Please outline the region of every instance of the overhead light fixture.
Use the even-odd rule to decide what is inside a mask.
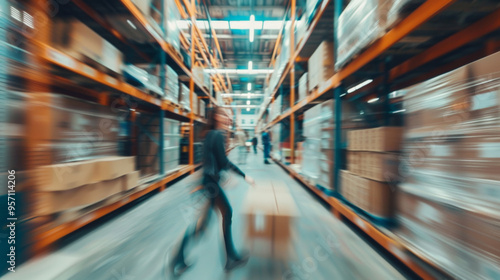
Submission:
[[[252,86],[251,83],[248,83],[247,86],[247,90],[250,91],[251,91]],[[249,94],[250,94],[250,93],[249,92]]]
[[[347,95],[347,93],[344,93],[339,96],[342,97],[343,97]]]
[[[405,112],[406,112],[406,109],[402,109],[400,110],[398,110],[391,113],[395,114]]]
[[[251,101],[249,100],[245,103],[248,105],[250,105]]]
[[[378,96],[377,98],[375,98],[368,100],[368,103],[373,103],[378,101],[379,100]]]
[[[17,20],[18,21],[22,21],[21,18],[21,11],[12,6],[10,8],[11,13],[11,17]]]
[[[254,69],[250,70],[246,69],[205,69],[204,71],[209,73],[210,74],[224,74],[222,75],[228,74],[249,75],[253,75],[270,74],[274,72],[274,69]]]
[[[347,90],[347,93],[351,93],[369,84],[374,81],[371,79],[369,79]]]
[[[225,30],[229,30],[229,22],[227,21],[210,21],[210,25],[212,29]]]
[[[34,25],[33,16],[32,16],[28,13],[25,11],[23,11],[23,23],[27,26],[33,29],[34,29]]]
[[[254,41],[254,32],[255,26],[254,28],[255,17],[256,16],[252,15],[250,17],[250,30],[249,41],[252,42]]]
[[[127,23],[134,29],[137,30],[137,28],[131,21],[127,19]]]
[[[264,21],[263,26],[263,30],[281,30],[283,22],[278,20],[279,21]]]
[[[250,61],[248,63],[248,69],[249,71],[253,69],[253,63],[254,62]]]
[[[230,29],[235,30],[248,30],[252,28],[255,30],[261,30],[263,26],[263,22],[261,21],[255,21],[255,18],[252,24],[251,21],[246,20],[238,21],[230,21],[229,23]]]

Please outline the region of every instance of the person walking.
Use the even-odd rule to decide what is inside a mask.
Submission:
[[[246,155],[247,151],[246,144],[246,136],[242,129],[241,128],[237,128],[235,135],[239,151],[238,162],[240,164],[246,164]]]
[[[252,139],[252,144],[254,152],[254,154],[257,154],[257,150],[258,140],[256,136],[255,135]]]
[[[262,140],[264,151],[264,162],[265,164],[269,164],[271,163],[267,160],[270,158],[271,142],[271,141],[268,129],[265,129],[262,135]]]
[[[208,204],[198,221],[189,227],[186,231],[170,265],[171,271],[175,276],[179,276],[189,268],[185,261],[185,253],[187,245],[194,239],[198,239],[205,231],[207,227],[212,209],[218,209],[222,217],[222,225],[226,256],[225,270],[228,271],[245,264],[248,260],[248,255],[243,256],[238,254],[234,246],[231,229],[232,219],[232,209],[228,199],[225,193],[219,184],[220,176],[221,171],[225,169],[231,170],[245,179],[245,181],[251,185],[255,184],[254,180],[243,172],[227,158],[224,145],[225,139],[222,131],[226,124],[231,121],[217,109],[213,109],[208,112],[209,130],[205,137],[203,149],[204,153],[203,158],[202,192],[208,200]]]

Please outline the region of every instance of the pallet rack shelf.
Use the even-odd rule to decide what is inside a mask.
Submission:
[[[83,89],[77,93],[93,100],[97,100],[103,105],[110,106],[112,97],[117,94],[126,95],[141,104],[138,112],[143,111],[156,114],[160,120],[166,118],[187,122],[192,129],[195,123],[207,124],[206,119],[193,113],[193,102],[197,99],[203,100],[211,107],[217,106],[216,100],[210,91],[195,79],[193,72],[184,63],[182,58],[162,37],[131,0],[111,0],[112,5],[92,5],[88,2],[75,0],[62,7],[66,16],[78,16],[100,36],[121,47],[121,51],[133,53],[137,61],[128,61],[134,63],[151,63],[171,66],[181,77],[189,79],[191,111],[187,112],[175,103],[147,93],[123,81],[115,75],[111,75],[49,46],[50,38],[48,32],[40,32],[35,36],[27,37],[32,46],[33,63],[43,66],[36,70],[27,69],[28,88],[35,92],[48,92],[54,86]],[[163,153],[158,156],[160,170],[159,175],[127,194],[112,204],[98,208],[74,220],[49,229],[41,228],[35,229],[36,234],[30,239],[29,246],[36,253],[43,252],[56,242],[71,233],[156,190],[163,191],[169,183],[198,169],[202,165],[194,163],[194,131],[190,128],[189,143],[189,164],[169,173],[164,172]],[[101,16],[103,11],[116,9],[126,13],[128,18],[154,43],[144,48],[135,45],[115,29]],[[35,121],[28,121],[27,151],[35,151],[40,140],[36,133],[45,128],[36,125]],[[187,7],[193,22],[192,34],[198,33],[202,47],[198,44],[199,52],[204,47],[209,56],[203,57],[215,67],[218,61],[213,58],[201,33],[197,28],[192,9],[195,2],[191,1],[192,7]],[[59,76],[62,72],[68,77],[76,77],[78,81],[84,80],[85,85],[90,84],[101,91],[88,90],[77,82]],[[50,160],[29,158],[29,170],[41,165],[49,164]],[[44,12],[43,3],[33,0],[28,0],[28,6]],[[158,143],[159,149],[163,150],[163,122],[159,121],[160,130]],[[219,89],[227,90],[224,80],[219,76],[213,79]],[[44,30],[49,30],[52,18],[45,11],[42,15],[47,23]],[[191,47],[191,66],[195,61],[195,43]],[[41,112],[30,112],[29,120],[36,119]],[[134,121],[136,114],[135,109],[130,112],[130,121]],[[180,2],[176,0],[178,7],[182,8]],[[155,61],[155,56],[160,56],[159,61]],[[196,36],[192,36],[193,40],[197,40]],[[52,73],[49,69],[58,71]]]
[[[457,0],[427,0],[415,9],[378,39],[373,42],[343,67],[338,70],[332,77],[321,84],[305,98],[295,103],[293,99],[295,83],[294,70],[298,56],[305,43],[314,31],[315,24],[323,16],[325,7],[333,1],[323,0],[315,15],[311,25],[295,50],[291,46],[290,57],[276,87],[270,90],[270,95],[261,108],[257,121],[261,131],[268,129],[289,118],[290,143],[294,143],[293,137],[295,133],[295,116],[328,99],[335,99],[334,113],[336,121],[333,139],[335,139],[334,156],[335,163],[333,184],[338,187],[341,159],[340,154],[343,145],[341,130],[341,100],[355,100],[368,97],[385,97],[387,104],[396,101],[388,98],[389,93],[417,83],[451,70],[492,53],[500,50],[499,40],[487,36],[500,29],[500,9],[496,8],[484,13],[475,21],[443,34],[430,34],[430,43],[411,56],[402,56],[387,68],[384,59],[390,56],[390,51],[407,37],[437,18],[451,8],[467,10],[466,6],[460,7]],[[422,264],[441,275],[448,275],[408,245],[367,221],[335,197],[329,196],[310,184],[295,170],[279,161],[275,160],[295,178],[332,207],[333,213],[350,221],[403,263],[423,279],[436,278]],[[267,109],[280,93],[279,89],[282,85],[290,74],[290,107],[274,119],[265,120]],[[358,74],[369,73],[369,69],[380,65],[384,66],[379,76],[373,77],[373,82],[345,95],[347,86],[356,85],[363,81]],[[334,8],[334,34],[344,4],[342,0],[333,0]],[[465,46],[471,47],[464,57],[455,58],[453,52]],[[290,164],[294,164],[295,144],[290,144],[291,156]],[[426,63],[437,61],[440,67],[428,69]],[[409,251],[419,261],[415,261],[405,256]],[[292,31],[296,17],[290,16]],[[337,42],[334,42],[334,56],[336,56]],[[291,0],[291,8],[295,9],[295,1]],[[289,44],[294,45],[293,35]]]

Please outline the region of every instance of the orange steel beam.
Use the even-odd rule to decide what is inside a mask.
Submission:
[[[290,58],[294,57],[295,51],[295,28],[296,6],[296,0],[291,0],[291,21],[290,44]],[[292,113],[290,116],[290,149],[291,153],[290,158],[290,163],[294,165],[295,159],[295,114]],[[295,101],[295,66],[293,60],[289,62],[291,66],[290,77],[290,108],[294,107]]]
[[[494,31],[500,28],[500,8],[465,29],[458,32],[423,52],[415,56],[390,70],[390,81],[433,60],[442,56]]]
[[[370,62],[392,46],[421,25],[456,1],[457,0],[427,0],[418,8],[381,38],[371,45],[367,50],[363,52],[343,69],[332,77],[330,80],[333,89],[334,88],[338,87],[342,81]]]
[[[195,98],[194,93],[194,78],[195,77],[191,76],[190,83],[190,120],[189,143],[189,165],[194,165],[194,122],[195,116],[193,110],[193,106]],[[194,16],[190,14],[192,23],[191,32],[191,42],[192,40],[191,49],[191,65],[195,66],[195,57],[194,59],[195,51],[195,45],[193,41],[196,41],[195,34],[195,27]],[[194,9],[195,6],[195,0],[191,0],[191,4]],[[188,13],[190,13],[190,9],[188,9]],[[187,4],[186,7],[190,7]],[[183,1],[186,3],[186,0]],[[198,102],[198,100],[195,101]]]

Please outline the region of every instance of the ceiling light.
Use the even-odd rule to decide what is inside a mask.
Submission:
[[[339,96],[341,97],[348,95],[346,94],[348,93],[344,93]]]
[[[27,26],[33,29],[34,29],[33,20],[33,16],[32,16],[28,13],[25,11],[23,11],[23,23]]]
[[[252,15],[250,17],[250,30],[249,41],[252,42],[254,41],[254,30],[255,26],[254,28],[255,17],[256,16]]]
[[[256,30],[261,30],[263,26],[263,22],[261,21],[255,21],[252,23],[249,21],[230,21],[229,23],[230,29],[237,30],[247,30],[251,28],[252,27]]]
[[[281,30],[283,22],[281,21],[264,21],[263,26],[263,30]]]
[[[16,8],[11,6],[10,8],[11,13],[11,17],[12,17],[18,21],[21,21],[21,12],[17,9]]]
[[[402,109],[400,110],[398,110],[391,113],[395,114],[405,112],[406,112],[406,109]]]
[[[367,80],[347,90],[347,93],[351,93],[369,84],[374,81],[372,79],[368,79],[370,80]]]
[[[248,83],[247,86],[247,90],[250,91],[251,91],[252,86],[251,83]]]
[[[250,61],[248,63],[248,70],[252,70],[253,68],[253,63],[254,62]]]
[[[274,69],[254,69],[250,70],[246,69],[205,69],[204,71],[208,72],[210,74],[224,74],[222,75],[228,74],[249,75],[270,74],[274,72]]]
[[[247,105],[251,105],[249,104],[251,103],[249,99],[246,103]]]
[[[131,21],[127,19],[127,23],[134,29],[137,30],[137,28]]]
[[[229,22],[227,21],[210,21],[210,25],[212,29],[225,30],[229,30]]]
[[[367,102],[369,103],[373,103],[378,101],[380,99],[378,97],[376,98],[371,99]]]

